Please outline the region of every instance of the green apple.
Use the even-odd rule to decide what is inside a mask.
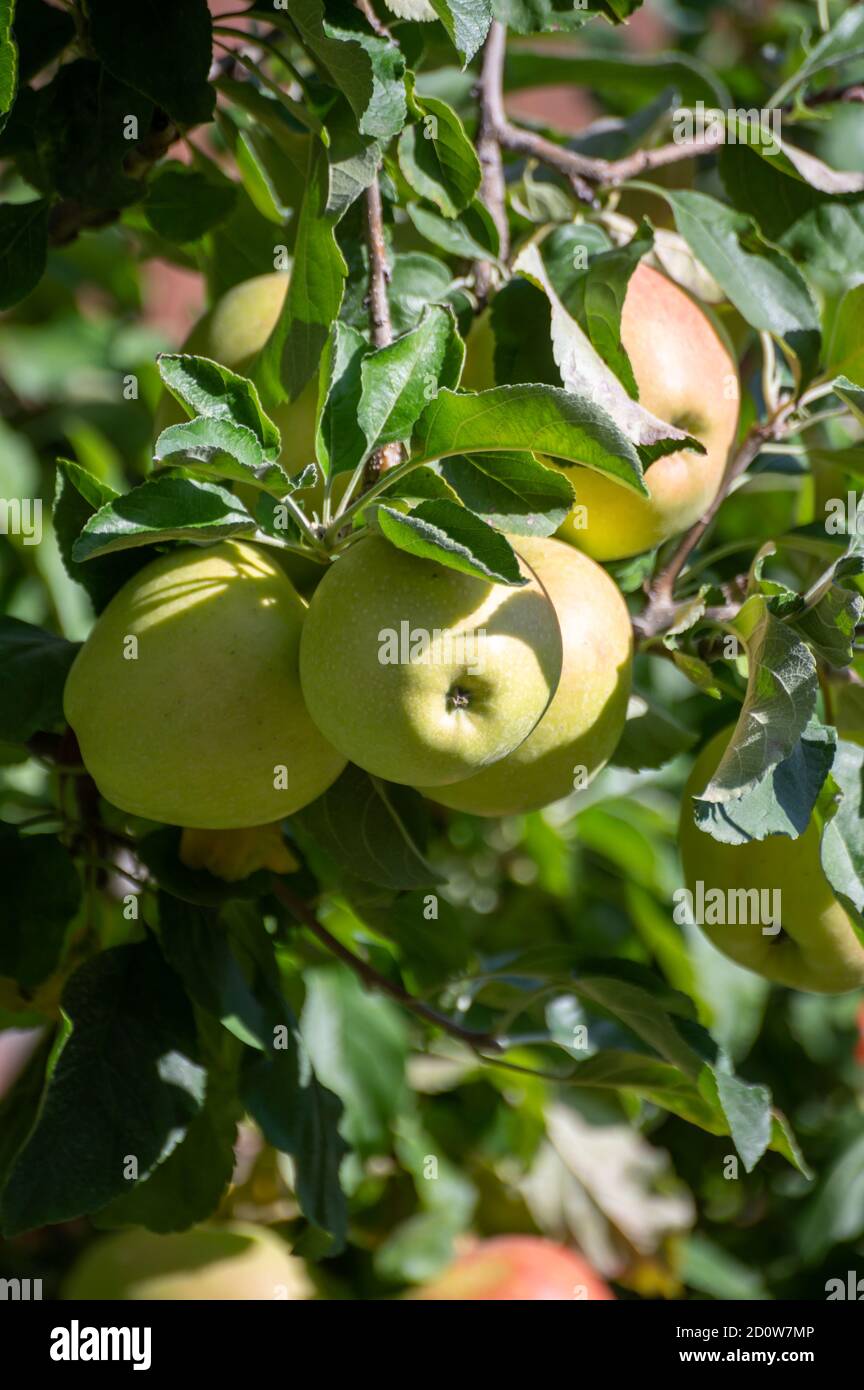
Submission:
[[[552,698],[562,670],[561,635],[553,606],[534,577],[521,589],[495,584],[407,554],[379,537],[366,537],[337,558],[312,597],[301,641],[300,668],[303,691],[310,713],[326,738],[348,758],[375,775],[398,783],[442,785],[464,778],[513,750],[532,731]]]
[[[181,1233],[160,1235],[139,1228],[121,1231],[92,1243],[73,1267],[62,1288],[63,1300],[108,1301],[195,1301],[304,1300],[314,1297],[315,1291],[302,1260],[291,1255],[282,1240],[266,1228],[236,1223],[223,1226],[201,1227]]]
[[[511,543],[542,584],[555,609],[564,641],[561,680],[547,711],[532,732],[513,752],[471,777],[443,789],[420,787],[424,794],[449,807],[481,815],[505,815],[537,809],[585,785],[603,767],[617,744],[624,723],[631,684],[632,630],[628,611],[616,585],[602,568],[586,556],[558,540],[512,536]]]
[[[248,375],[255,358],[267,341],[280,316],[290,279],[289,272],[273,272],[244,281],[232,287],[194,327],[181,350],[186,353],[210,358],[242,375]],[[282,438],[281,462],[289,474],[294,474],[315,458],[315,420],[317,404],[317,379],[312,378],[295,402],[284,402],[269,412],[280,430]],[[187,420],[187,413],[171,393],[164,390],[157,409],[155,427],[157,435],[168,426]]]
[[[598,1301],[614,1300],[614,1293],[583,1257],[565,1247],[540,1237],[524,1236],[501,1236],[479,1241],[473,1249],[461,1256],[435,1280],[423,1286],[411,1295],[412,1299],[431,1301]]]
[[[815,993],[841,993],[864,986],[864,944],[826,878],[820,862],[821,825],[815,816],[797,839],[779,835],[737,846],[722,844],[697,828],[693,821],[691,798],[703,793],[730,739],[731,728],[718,733],[699,754],[684,790],[679,839],[686,884],[695,902],[717,889],[724,893],[758,890],[766,912],[727,907],[724,924],[698,924],[715,946],[737,963],[787,987]],[[779,890],[781,931],[764,930],[774,901],[773,890]],[[747,923],[732,923],[732,915],[752,918]]]
[[[300,638],[307,607],[280,568],[255,546],[227,541],[214,546],[176,549],[145,567],[123,587],[100,616],[70,671],[64,695],[65,714],[78,739],[84,763],[103,796],[121,809],[141,817],[194,828],[219,829],[261,825],[289,815],[319,796],[341,772],[345,760],[326,742],[309,717],[301,693],[298,669]]]
[[[717,493],[736,432],[738,413],[738,379],[736,366],[722,338],[699,306],[678,286],[654,269],[641,264],[630,279],[622,311],[621,336],[632,366],[642,406],[662,420],[682,428],[707,447],[704,455],[686,449],[656,460],[646,470],[647,499],[593,469],[566,467],[549,458],[548,463],[563,469],[576,490],[575,505],[559,530],[559,536],[598,560],[607,561],[630,556],[652,548],[694,524],[707,510]]]

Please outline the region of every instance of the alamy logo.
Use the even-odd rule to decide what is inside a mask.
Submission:
[[[108,1327],[81,1326],[77,1319],[73,1319],[69,1327],[55,1327],[51,1333],[50,1358],[55,1361],[117,1361],[132,1362],[134,1370],[148,1370],[151,1365],[151,1352],[152,1332],[150,1328]]]
[[[686,888],[676,889],[673,894],[674,903],[673,920],[678,925],[689,923],[697,925],[761,925],[763,935],[777,935],[782,928],[781,889],[733,889],[707,888],[703,880],[697,880],[694,892]]]
[[[15,1278],[9,1279],[1,1278],[0,1283],[0,1301],[42,1301],[42,1279],[19,1279]]]
[[[780,134],[781,112],[779,108],[724,109],[708,107],[700,99],[693,108],[678,108],[673,114],[672,142],[679,144],[698,139],[711,146],[726,144],[758,145],[771,154],[780,153]]]
[[[392,628],[381,629],[378,634],[379,647],[378,660],[381,665],[460,665],[472,673],[479,673],[483,671],[485,628],[463,633],[448,630],[412,628],[410,622],[403,620],[398,629]]]
[[[859,1278],[856,1271],[849,1270],[845,1281],[839,1278],[829,1279],[825,1285],[827,1301],[864,1301],[864,1278]]]
[[[40,544],[42,537],[42,500],[28,498],[20,499],[14,498],[10,499],[0,498],[0,534],[21,536],[25,545]]]

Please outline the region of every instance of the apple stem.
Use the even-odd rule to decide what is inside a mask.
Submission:
[[[381,974],[342,943],[321,924],[309,906],[291,892],[279,878],[272,878],[271,883],[274,894],[300,923],[310,931],[327,950],[345,963],[368,989],[386,994],[412,1013],[467,1045],[480,1056],[486,1053],[499,1054],[504,1051],[504,1044],[491,1033],[474,1030],[441,1013],[410,994],[401,986]]]

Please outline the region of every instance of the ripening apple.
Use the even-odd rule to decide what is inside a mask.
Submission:
[[[549,707],[529,736],[513,752],[467,779],[444,788],[420,787],[425,794],[448,807],[481,815],[507,815],[536,809],[584,787],[606,762],[616,746],[624,724],[631,683],[632,631],[628,610],[616,585],[602,568],[586,556],[558,540],[512,536],[510,542],[541,583],[555,608],[563,638],[563,663],[559,685]]]
[[[413,1299],[443,1301],[598,1301],[614,1300],[614,1293],[581,1256],[563,1246],[539,1237],[525,1236],[501,1236],[480,1241],[473,1250],[460,1257],[436,1279],[410,1295]]]
[[[195,870],[204,870],[226,882],[237,882],[262,869],[281,874],[295,872],[300,867],[299,862],[286,843],[282,835],[280,823],[223,830],[211,830],[183,828],[178,856],[182,863]]]
[[[546,460],[566,473],[576,492],[575,505],[557,533],[596,560],[607,561],[634,555],[652,548],[696,523],[717,494],[738,422],[738,380],[736,366],[722,338],[702,310],[680,287],[652,268],[640,264],[630,279],[622,311],[621,336],[632,366],[641,404],[657,417],[686,431],[706,446],[705,455],[686,449],[656,460],[645,471],[647,498],[591,468],[566,467],[553,459]]]
[[[553,606],[533,576],[521,589],[492,583],[410,555],[377,536],[361,539],[337,558],[312,596],[301,642],[300,667],[303,692],[310,713],[325,737],[348,758],[373,774],[394,782],[440,786],[466,777],[513,750],[531,733],[553,696],[562,670],[561,634]]]
[[[700,880],[703,895],[716,888],[727,894],[735,889],[760,891],[760,910],[739,911],[736,903],[734,915],[751,918],[743,924],[732,922],[731,900],[725,924],[698,924],[715,946],[737,963],[787,987],[815,993],[842,993],[864,986],[864,944],[826,878],[820,862],[821,825],[815,815],[798,839],[778,835],[740,845],[724,845],[694,825],[691,798],[702,794],[722,757],[732,731],[727,728],[716,735],[699,754],[684,790],[679,835],[679,843],[687,888],[696,900]],[[781,931],[775,933],[768,919],[774,900],[772,890],[780,890]],[[769,911],[761,912],[762,890]]]
[[[256,355],[263,348],[278,320],[284,303],[290,277],[289,272],[272,272],[239,283],[231,288],[193,328],[181,351],[188,354],[207,357],[242,375],[248,375]],[[317,401],[317,380],[312,378],[295,402],[284,402],[269,412],[282,436],[281,462],[289,474],[294,474],[315,458],[315,421]],[[182,406],[166,388],[157,407],[155,427],[157,435],[170,425],[185,421],[189,417]]]
[[[177,549],[158,558],[129,580],[100,616],[70,671],[64,695],[65,716],[76,734],[86,768],[107,800],[130,814],[181,826],[216,830],[267,824],[294,812],[320,795],[340,774],[345,761],[317,730],[305,707],[299,681],[299,645],[307,607],[281,569],[259,548],[229,540],[214,546]]]
[[[123,1230],[96,1241],[86,1249],[65,1281],[62,1292],[65,1301],[149,1301],[240,1301],[261,1300],[300,1301],[316,1296],[303,1261],[291,1255],[283,1242],[267,1228],[235,1223],[223,1226],[204,1226],[180,1233],[159,1235],[143,1229]]]

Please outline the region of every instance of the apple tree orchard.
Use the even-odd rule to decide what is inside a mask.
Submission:
[[[750,16],[684,7],[688,25],[625,0],[569,7],[554,0],[293,0],[244,8],[187,0],[0,1],[0,476],[4,534],[0,559],[0,1038],[31,1028],[28,1057],[0,1100],[0,1218],[12,1264],[66,1223],[178,1233],[214,1217],[276,1224],[325,1295],[380,1296],[438,1277],[468,1234],[539,1233],[580,1250],[626,1296],[823,1297],[824,1274],[863,1249],[861,1074],[853,1053],[864,961],[862,547],[856,525],[864,414],[864,6],[752,6]],[[161,265],[202,285],[207,310],[185,342],[147,319],[148,276]],[[563,86],[582,115],[558,118]]]

